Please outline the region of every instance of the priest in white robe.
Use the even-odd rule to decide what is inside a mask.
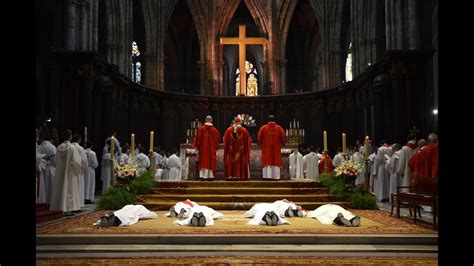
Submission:
[[[173,150],[173,152],[171,156],[167,159],[167,164],[169,168],[169,180],[174,181],[182,180],[181,179],[181,159],[176,155],[177,151],[175,150]]]
[[[365,157],[365,148],[366,147],[362,146],[358,149],[356,148],[353,152],[351,156],[351,161],[358,163],[362,165],[362,168],[360,172],[355,181],[355,185],[364,185],[365,183],[365,171],[366,171],[364,155]]]
[[[190,211],[186,213],[186,215],[185,219],[181,220],[177,220],[173,222],[173,224],[182,226],[185,225],[192,225],[192,220],[195,215],[195,213],[197,214],[202,213],[205,218],[205,222],[204,226],[210,226],[214,225],[214,219],[220,219],[224,217],[223,213],[218,212],[211,208],[206,206],[200,205],[201,206],[192,207]]]
[[[95,174],[95,170],[98,166],[98,162],[97,158],[96,153],[92,150],[93,146],[91,143],[87,142],[85,152],[87,157],[88,165],[86,173],[85,171],[84,179],[85,183],[84,190],[84,197],[87,205],[94,202],[95,190],[95,181],[96,183]]]
[[[267,224],[263,219],[267,212],[274,212],[277,216],[278,217],[276,225],[289,224],[290,224],[288,221],[280,216],[277,204],[269,203],[257,203],[248,211],[244,214],[244,217],[248,218],[252,218],[251,220],[246,223],[249,225],[263,225]],[[283,216],[284,218],[284,213]]]
[[[411,158],[415,153],[414,151],[417,146],[416,141],[416,136],[412,135],[408,136],[408,140],[407,144],[402,147],[399,154],[399,161],[397,169],[398,174],[402,177],[401,187],[402,186],[411,186],[411,179],[410,181],[411,174],[411,170],[408,164]],[[400,190],[402,191],[400,192],[408,192],[408,188],[404,188]]]
[[[107,222],[104,223],[99,220],[93,225],[114,226],[127,226],[135,224],[141,219],[157,219],[157,214],[149,210],[142,205],[135,205],[131,204],[123,207],[121,209],[114,212],[113,215],[105,216],[108,220],[113,219],[115,220],[111,223],[111,222],[107,223]]]
[[[309,153],[303,157],[303,165],[305,176],[308,179],[318,179],[319,175],[319,169],[318,165],[319,159],[318,155],[315,153],[313,148],[311,148]]]
[[[341,215],[352,224],[347,226],[360,226],[360,217],[355,215],[338,205],[330,204],[326,204],[319,207],[313,211],[308,211],[307,217],[315,218],[316,219],[323,224],[330,225],[334,223],[339,214],[343,214]]]
[[[64,215],[72,215],[70,211],[80,210],[82,203],[81,205],[79,194],[78,183],[77,179],[82,169],[82,159],[79,152],[71,143],[72,134],[71,130],[66,130],[62,133],[65,140],[62,144],[58,146],[55,160],[56,162],[56,170],[52,190],[50,210],[60,210],[66,213]]]
[[[120,166],[122,166],[126,165],[129,161],[129,156],[126,152],[126,147],[124,147],[122,148],[122,152],[119,156],[118,154],[118,158],[117,161]]]
[[[45,166],[42,170],[43,177],[44,181],[44,185],[45,203],[50,204],[52,187],[55,173],[55,165],[56,147],[52,144],[53,138],[49,136],[48,140],[43,140],[42,142],[38,147],[39,153],[44,155],[41,166]]]
[[[81,136],[78,134],[74,134],[71,142],[73,146],[77,149],[81,157],[81,161],[82,169],[83,170],[78,173],[77,183],[78,181],[79,196],[81,203],[81,207],[85,206],[85,197],[84,193],[85,189],[85,174],[88,170],[88,162],[86,154],[84,149],[81,145],[80,147],[81,140]]]
[[[167,163],[167,157],[165,153],[166,152],[162,152],[161,157],[161,159],[159,163],[160,169],[162,169],[161,174],[161,180],[169,180],[169,169]]]
[[[338,152],[334,157],[332,161],[334,167],[336,168],[340,166],[343,160],[342,150],[343,149],[339,147],[338,150]]]
[[[43,160],[43,157],[47,154],[43,154],[39,153],[39,149],[37,147],[36,152],[36,162],[37,172],[36,193],[36,203],[47,203],[46,194],[45,181],[44,174],[46,167],[45,160]]]
[[[378,149],[377,154],[375,158],[374,164],[375,174],[375,195],[377,200],[382,201],[389,201],[389,190],[390,186],[389,179],[389,174],[385,167],[385,161],[391,156],[392,148],[382,139],[381,145]]]
[[[105,194],[111,185],[111,155],[109,149],[105,154],[103,154],[101,162],[101,171],[102,189],[102,194]]]
[[[389,195],[390,195],[397,192],[397,187],[402,185],[401,184],[402,180],[400,175],[398,173],[397,169],[398,169],[400,149],[400,144],[396,144],[392,145],[392,152],[394,152],[390,158],[386,161],[386,165],[385,169],[388,171],[389,175],[390,182],[389,186]],[[392,198],[393,197],[389,197],[390,203]]]
[[[177,202],[173,207],[171,207],[169,212],[164,215],[167,217],[175,217],[179,216],[184,217],[188,217],[190,212],[192,208],[199,206],[201,206],[199,204],[188,199],[184,200],[186,201]]]
[[[276,208],[277,212],[276,213],[281,217],[302,217],[306,215],[306,211],[302,209],[302,207],[297,205],[293,202],[286,199],[282,199],[284,200],[278,200],[272,203]]]
[[[294,152],[289,155],[289,162],[290,178],[294,179],[294,178],[298,179],[302,179],[304,178],[303,167],[303,157],[301,153],[297,150],[295,148]]]
[[[140,152],[136,157],[136,162],[138,165],[138,176],[139,176],[145,172],[146,172],[148,167],[150,167],[150,161],[149,157],[145,154],[145,152],[144,148],[140,148]]]
[[[375,159],[378,149],[379,148],[376,148],[373,153],[369,155],[368,160],[369,158],[368,168],[369,166],[369,183],[370,191],[374,196],[375,194],[375,172],[376,174],[375,167]]]
[[[117,137],[117,133],[113,131],[112,136],[114,136],[115,143],[114,143],[115,145],[114,146],[115,150],[118,154],[119,156],[122,152],[122,150],[120,144],[120,143]],[[106,143],[106,144],[110,145],[110,143],[111,137],[107,137],[105,141]],[[105,148],[104,149],[105,151]]]

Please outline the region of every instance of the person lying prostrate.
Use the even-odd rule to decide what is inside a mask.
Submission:
[[[197,227],[197,226],[201,227],[214,225],[214,219],[219,219],[224,217],[224,215],[207,206],[199,206],[191,208],[190,212],[186,212],[187,217],[183,220],[177,220],[172,223],[180,226],[185,225],[193,226]]]

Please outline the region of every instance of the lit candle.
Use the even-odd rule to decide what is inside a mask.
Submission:
[[[131,145],[130,156],[132,162],[135,154],[135,136],[132,132],[131,137]]]
[[[327,131],[323,131],[323,137],[324,149],[325,151],[329,150],[327,148]]]
[[[149,151],[152,152],[153,152],[153,145],[154,133],[152,130],[150,133],[150,147]]]
[[[187,135],[189,138],[189,133],[190,133],[189,129],[187,129]]]
[[[365,141],[365,159],[367,160],[369,156],[369,148],[368,146],[369,136],[366,136]]]
[[[288,129],[286,129],[286,136],[289,136],[288,133],[289,135],[288,130]]]
[[[299,121],[297,121],[297,128],[299,128]]]
[[[304,138],[304,129],[302,129],[302,135]]]
[[[343,154],[346,154],[346,134],[344,133],[342,133],[342,140],[343,150]]]

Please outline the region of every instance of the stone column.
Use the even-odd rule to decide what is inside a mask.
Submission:
[[[280,79],[280,94],[287,93],[288,93],[286,83],[286,73],[287,63],[287,59],[281,59],[277,61],[278,68],[278,72]],[[283,88],[286,91],[284,92],[283,93]]]
[[[415,0],[408,0],[409,20],[409,49],[419,49],[420,47],[420,35],[418,18],[417,13],[417,1]]]
[[[65,50],[76,50],[76,7],[77,3],[76,0],[69,0],[65,2],[64,1],[65,7],[65,17],[64,15],[65,21],[65,35],[64,33],[65,39],[65,47],[64,45]]]
[[[91,10],[92,10],[91,14],[92,26],[92,35],[91,39],[92,43],[91,46],[91,50],[97,51],[98,49],[98,23],[99,25],[98,16],[98,2],[100,2],[96,0],[92,0]]]
[[[158,89],[157,82],[157,57],[155,53],[149,52],[144,52],[139,56],[143,58],[142,59],[144,63],[144,68],[142,68],[142,74],[144,71],[144,81],[142,78],[142,84],[155,89]]]
[[[396,49],[404,49],[404,42],[403,23],[403,17],[404,19],[403,13],[402,0],[394,0],[395,2],[395,8],[396,24]]]
[[[208,68],[209,62],[206,60],[198,60],[197,63],[199,67],[200,71],[200,94],[202,95],[206,95],[208,90],[208,88],[207,88],[209,83],[208,80]]]
[[[80,25],[79,30],[80,34],[79,43],[79,49],[77,50],[87,50],[88,48],[88,39],[89,29],[88,24],[89,26],[88,12],[89,8],[89,4],[87,1],[83,1],[83,2],[79,4],[80,10]]]

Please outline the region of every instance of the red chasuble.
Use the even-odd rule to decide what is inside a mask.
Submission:
[[[318,166],[320,174],[327,173],[329,173],[333,171],[334,169],[333,163],[331,158],[329,157],[331,156],[324,155],[323,156],[320,160]],[[324,168],[327,167],[326,169]]]
[[[225,177],[236,177],[236,180],[249,180],[249,165],[251,145],[251,138],[249,133],[244,127],[240,126],[236,126],[236,132],[234,132],[234,126],[230,126],[226,131],[223,138],[224,144],[224,171]]]
[[[410,167],[410,186],[416,186],[417,182],[418,182],[419,170],[419,164],[420,152],[422,151],[418,151],[411,157],[408,163],[408,167]],[[414,190],[410,189],[411,192],[414,192],[412,191]]]
[[[285,133],[282,127],[278,125],[274,122],[269,122],[268,124],[261,127],[258,132],[257,139],[258,137],[258,142],[262,147],[262,167],[269,166],[276,166],[281,167],[281,147],[285,144],[286,140]]]
[[[419,170],[418,177],[423,183],[422,191],[426,191],[431,192],[437,187],[438,177],[438,143],[432,143],[423,148],[420,152],[419,157],[418,164]]]
[[[199,130],[196,136],[193,141],[193,145],[199,152],[199,169],[211,169],[215,174],[216,168],[216,152],[221,139],[221,136],[217,129],[211,124],[204,124]]]

